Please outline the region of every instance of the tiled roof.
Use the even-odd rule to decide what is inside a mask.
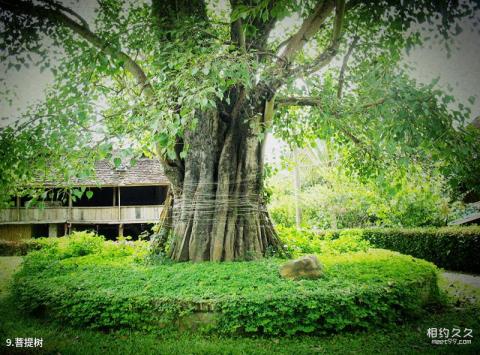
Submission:
[[[121,186],[132,185],[157,184],[170,184],[163,172],[160,162],[156,159],[151,159],[143,158],[138,160],[135,165],[116,169],[113,164],[105,160],[100,161],[96,163],[96,177],[86,181],[84,180],[80,182],[81,184],[92,183],[103,185],[117,185]]]
[[[164,174],[160,162],[156,159],[141,158],[137,160],[136,164],[133,166],[121,167],[117,168],[110,162],[106,160],[103,160],[96,162],[95,167],[96,174],[90,178],[82,179],[72,182],[73,185],[86,186],[117,186],[162,185],[166,185],[170,183]],[[61,183],[51,182],[47,183],[43,182],[44,185],[54,186],[61,185]]]

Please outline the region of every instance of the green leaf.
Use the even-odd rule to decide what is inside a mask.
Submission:
[[[83,194],[81,190],[79,189],[73,189],[72,192],[72,194],[78,198],[81,198]]]
[[[117,168],[121,165],[122,160],[118,157],[115,157],[113,161],[116,169]]]
[[[165,133],[159,133],[157,139],[158,144],[162,147],[167,147],[169,140],[169,136]]]

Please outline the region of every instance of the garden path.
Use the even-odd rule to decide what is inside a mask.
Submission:
[[[448,280],[453,282],[455,281],[459,281],[463,283],[465,283],[477,288],[480,288],[480,275],[465,274],[456,272],[452,272],[448,271],[449,272],[444,272],[443,274]]]

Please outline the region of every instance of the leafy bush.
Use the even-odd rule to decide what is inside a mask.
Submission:
[[[109,250],[107,258],[102,250],[78,257],[66,257],[54,248],[47,248],[27,254],[22,270],[15,276],[14,287],[15,298],[22,310],[34,313],[43,313],[59,321],[69,323],[75,326],[102,329],[115,329],[122,328],[164,331],[194,322],[199,317],[208,319],[206,328],[223,333],[247,333],[282,334],[309,333],[319,331],[336,331],[377,327],[385,323],[396,322],[419,313],[425,304],[437,300],[438,292],[436,280],[437,271],[433,264],[396,253],[382,250],[319,257],[325,268],[325,274],[321,279],[296,281],[281,278],[277,269],[284,261],[277,259],[267,259],[251,262],[207,263],[179,263],[150,265],[135,262],[134,254],[143,251],[144,245],[134,245],[129,255],[119,256]]]
[[[286,253],[292,256],[296,256],[304,254],[308,254],[321,253],[321,249],[322,241],[318,237],[318,236],[315,232],[308,230],[299,230],[295,228],[291,227],[285,227],[279,224],[276,228],[278,234],[284,246]]]
[[[337,160],[334,153],[330,152],[329,164],[319,161],[311,161],[312,157],[327,153],[307,154],[307,148],[300,159],[299,165],[305,164],[309,169],[300,169],[301,188],[296,197],[293,187],[293,171],[284,169],[268,179],[268,185],[272,192],[272,197],[269,206],[269,211],[275,224],[290,227],[295,226],[295,200],[302,211],[302,227],[324,229],[362,228],[374,226],[393,227],[442,226],[455,209],[459,209],[462,204],[450,202],[445,179],[437,172],[424,170],[416,166],[409,167],[407,171],[397,170],[385,171],[375,179],[361,179],[356,175],[348,174],[347,170],[348,164]],[[289,163],[291,167],[295,163]]]
[[[323,253],[336,255],[345,253],[362,251],[366,251],[370,248],[370,244],[367,240],[363,239],[361,231],[351,230],[346,230],[344,231],[340,231],[338,238],[334,238],[333,234],[329,233],[325,234],[323,246]]]
[[[44,248],[50,248],[50,251],[56,254],[56,257],[62,259],[70,257],[81,256],[99,252],[106,257],[124,256],[131,255],[135,252],[140,256],[146,253],[149,243],[145,241],[129,241],[130,237],[121,237],[114,241],[105,241],[105,237],[96,235],[92,232],[81,231],[77,231],[68,236],[57,238],[56,237],[28,239],[14,241],[0,240],[0,256],[4,256],[25,255],[30,252]]]
[[[336,233],[329,232],[325,233],[320,237],[318,233],[308,230],[304,230],[300,231],[295,228],[291,228],[278,226],[277,231],[287,253],[292,256],[299,256],[305,254],[319,253],[336,255],[344,253],[363,251],[367,251],[370,246],[369,242],[363,239],[361,231],[351,230],[347,230]]]
[[[64,258],[82,256],[92,254],[100,251],[104,243],[104,236],[98,236],[92,232],[81,231],[83,232],[75,232],[68,236],[63,238],[56,238],[59,240],[56,244],[60,258]]]
[[[34,241],[30,239],[24,240],[18,240],[14,241],[6,240],[0,240],[0,256],[5,256],[24,255],[30,250],[35,250],[34,244],[35,246]]]

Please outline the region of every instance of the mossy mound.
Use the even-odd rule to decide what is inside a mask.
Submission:
[[[384,250],[375,250],[338,256],[318,256],[326,268],[322,279],[294,281],[281,278],[277,269],[285,260],[271,259],[247,262],[147,265],[136,262],[132,250],[122,253],[96,251],[84,256],[59,257],[54,249],[48,248],[28,254],[23,268],[15,278],[14,289],[16,300],[22,309],[77,326],[104,329],[166,330],[176,328],[198,328],[227,333],[291,334],[324,331],[331,332],[354,329],[366,329],[404,320],[419,313],[425,305],[438,299],[437,270],[433,264],[415,258]]]

